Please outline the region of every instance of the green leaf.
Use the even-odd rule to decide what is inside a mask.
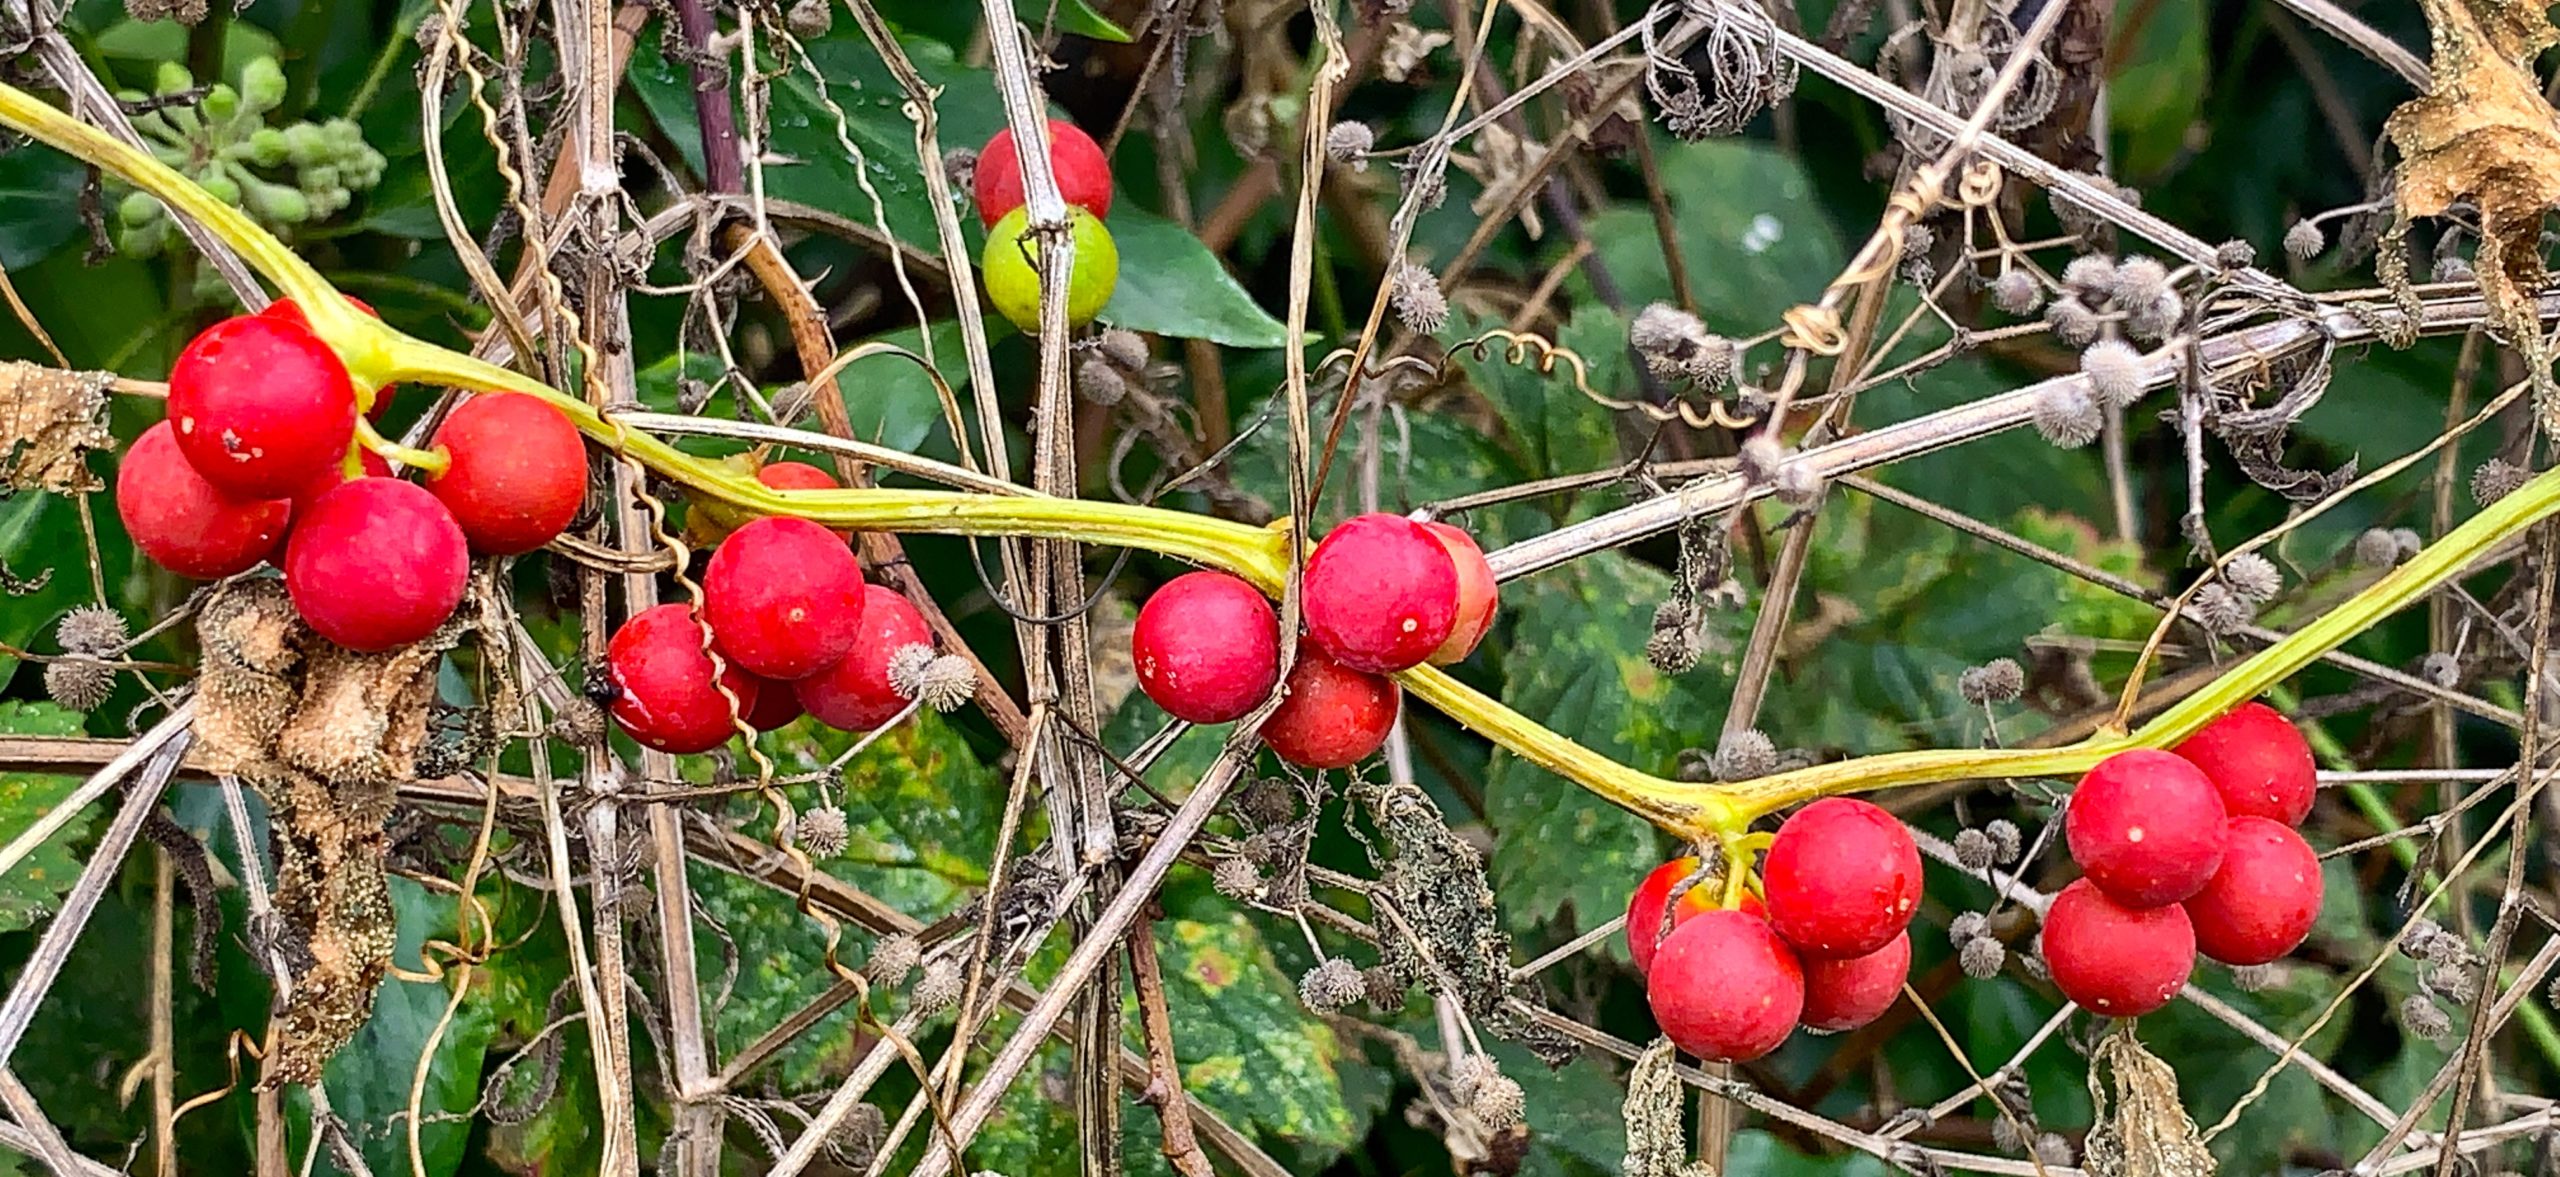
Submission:
[[[1803,169],[1785,153],[1751,140],[1716,139],[1689,144],[1668,144],[1659,151],[1664,185],[1671,201],[1696,308],[1713,329],[1730,333],[1761,330],[1784,308],[1813,299],[1839,272],[1846,258],[1839,236]],[[1673,297],[1659,237],[1649,213],[1639,203],[1610,208],[1591,219],[1590,236],[1631,306]]]
[[[1198,338],[1237,348],[1278,348],[1288,345],[1287,326],[1260,308],[1197,237],[1173,222],[1124,200],[1115,201],[1107,223],[1119,253],[1118,281],[1101,317],[1114,325],[1141,332],[1180,338]]]
[[[1471,349],[1457,350],[1458,368],[1495,404],[1528,477],[1539,477],[1604,468],[1621,460],[1615,412],[1584,396],[1572,381],[1572,366],[1561,362],[1548,374],[1537,371],[1533,352],[1528,363],[1511,363],[1498,342],[1480,357]],[[1630,397],[1635,383],[1625,352],[1626,319],[1595,303],[1578,309],[1557,340],[1585,358],[1587,381],[1597,393],[1619,400]],[[1461,311],[1442,339],[1452,343],[1502,324]]]
[[[1054,18],[1055,26],[1060,31],[1112,43],[1129,43],[1132,39],[1128,31],[1096,10],[1085,0],[1015,0],[1015,12],[1025,21],[1038,27]]]
[[[2173,163],[2186,148],[2190,130],[2206,98],[2208,66],[2205,5],[2199,0],[2164,0],[2130,11],[2139,25],[2132,46],[2120,57],[2107,88],[2107,121],[2120,146],[2116,162],[2120,174],[2139,177],[2151,174]]]
[[[74,884],[82,865],[71,849],[84,837],[97,816],[95,802],[4,876],[0,874],[0,932],[25,928],[50,911],[54,902]],[[0,772],[0,841],[13,839],[61,802],[83,779],[68,775]],[[51,702],[0,701],[0,734],[66,736],[80,734],[84,717]]]
[[[1255,924],[1231,910],[1214,921],[1172,918],[1156,924],[1168,1006],[1186,1088],[1207,1107],[1261,1139],[1288,1142],[1307,1161],[1320,1162],[1349,1148],[1357,1139],[1357,1121],[1345,1102],[1339,1070],[1345,1061],[1343,1043],[1326,1023],[1307,1014]],[[1135,1032],[1137,1012],[1133,995],[1123,1006],[1133,1048],[1143,1045]]]
[[[78,236],[81,227],[78,203],[83,177],[80,167],[66,156],[40,145],[28,145],[0,154],[0,206],[10,210],[9,216],[0,219],[0,264],[14,271],[30,265]]]
[[[1730,659],[1738,656],[1749,621],[1742,611],[1722,610],[1709,614],[1708,657],[1687,675],[1665,676],[1645,658],[1654,606],[1669,595],[1668,577],[1620,555],[1607,554],[1581,560],[1507,588],[1504,609],[1513,619],[1514,642],[1502,657],[1502,702],[1597,752],[1639,769],[1667,775],[1684,747],[1713,747],[1731,686]],[[1623,911],[1631,883],[1662,859],[1661,840],[1646,822],[1507,752],[1497,751],[1484,784],[1489,819],[1497,834],[1490,864],[1495,890],[1512,925],[1521,930],[1563,918],[1569,933],[1597,926]],[[1622,954],[1624,945],[1611,938],[1609,951]]]

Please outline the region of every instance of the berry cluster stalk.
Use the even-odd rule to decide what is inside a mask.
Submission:
[[[517,373],[400,333],[360,312],[281,242],[174,170],[12,87],[0,84],[0,125],[28,134],[142,189],[213,232],[304,310],[314,332],[339,354],[356,380],[370,388],[401,380],[528,395],[550,402],[589,435],[697,494],[754,512],[795,515],[836,528],[1066,540],[1150,551],[1230,572],[1277,596],[1285,584],[1293,529],[1285,522],[1264,528],[1158,508],[1029,494],[1009,496],[885,488],[781,492],[601,415],[584,401]],[[1784,807],[1820,797],[1963,779],[2074,775],[2129,747],[2168,747],[2449,580],[2489,549],[2560,510],[2560,469],[2534,478],[2306,627],[2244,661],[2133,732],[2103,731],[2080,743],[2056,749],[1945,749],[1871,755],[1726,785],[1666,780],[1613,762],[1427,665],[1396,675],[1410,693],[1496,744],[1690,841],[1738,847],[1754,821]]]

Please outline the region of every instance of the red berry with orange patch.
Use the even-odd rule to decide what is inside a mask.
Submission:
[[[1349,668],[1375,673],[1393,673],[1423,663],[1451,637],[1458,616],[1459,588],[1455,564],[1441,539],[1411,519],[1374,512],[1348,519],[1319,542],[1304,569],[1304,607],[1308,637]]]

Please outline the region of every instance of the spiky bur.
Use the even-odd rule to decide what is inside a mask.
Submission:
[[[2396,566],[2401,557],[2399,543],[2389,530],[2378,528],[2370,528],[2360,533],[2354,543],[2354,560],[2360,567],[2386,569]]]
[[[978,150],[965,147],[955,147],[946,151],[942,158],[942,164],[947,180],[954,189],[961,192],[974,192],[974,179],[979,160]]]
[[[803,40],[813,40],[825,37],[833,25],[832,5],[822,0],[796,0],[786,12],[786,22],[793,35]]]
[[[1249,901],[1259,898],[1264,884],[1262,873],[1252,862],[1240,855],[1220,860],[1213,869],[1212,882],[1217,892],[1231,899]]]
[[[2097,338],[2101,324],[2098,314],[2074,295],[2065,295],[2049,304],[2045,311],[2045,321],[2058,341],[2069,347],[2085,347]]]
[[[2403,1000],[2398,1011],[2402,1027],[2414,1037],[2431,1042],[2442,1042],[2450,1036],[2452,1027],[2448,1014],[2428,995],[2420,993],[2411,995]]]
[[[2023,317],[2034,314],[2042,304],[2044,292],[2041,285],[2032,274],[2023,269],[2010,269],[2002,273],[1992,284],[1991,295],[1995,307],[2006,314]]]
[[[2188,610],[2196,622],[2208,632],[2218,636],[2226,636],[2243,630],[2255,620],[2256,609],[2253,603],[2221,582],[2205,584],[2191,599]]]
[[[1737,455],[1737,467],[1747,480],[1756,484],[1771,483],[1779,467],[1786,459],[1785,446],[1774,438],[1764,435],[1757,435],[1744,442]]]
[[[2091,255],[2073,258],[2065,267],[2062,277],[2062,285],[2076,297],[2088,303],[2094,304],[2109,297],[2116,287],[2116,268],[2113,260],[2102,256]]]
[[[1337,1012],[1362,999],[1366,993],[1366,986],[1359,969],[1343,957],[1330,957],[1302,977],[1299,992],[1302,1003],[1311,1011],[1320,1014]]]
[[[2144,374],[2141,354],[2129,344],[2119,340],[2103,340],[2090,346],[2081,356],[2081,371],[2088,378],[2091,390],[2102,403],[2120,409],[2138,400],[2144,391]]]
[[[849,844],[849,829],[845,812],[834,806],[819,806],[800,815],[795,824],[794,834],[797,844],[814,859],[829,859],[842,854]]]
[[[1989,922],[1987,914],[1980,911],[1968,911],[1957,914],[1949,923],[1948,934],[1950,943],[1959,947],[1971,940],[1988,934]]]
[[[1436,276],[1426,267],[1408,262],[1398,266],[1391,279],[1390,302],[1399,320],[1407,329],[1423,335],[1435,334],[1447,325],[1450,307]]]
[[[2025,681],[2024,672],[2020,664],[2010,658],[1997,658],[1978,666],[1968,668],[1958,676],[1958,694],[1968,703],[1979,706],[2013,701],[2023,692]]]
[[[1410,986],[1410,979],[1399,970],[1381,964],[1362,971],[1365,999],[1374,1010],[1391,1015],[1403,1009]]]
[[[1958,954],[1960,967],[1967,976],[1977,980],[1986,980],[1998,975],[2005,963],[2007,954],[2005,946],[1998,939],[1988,936],[1977,936],[1963,943]]]
[[[921,961],[921,948],[915,937],[904,933],[888,935],[877,942],[864,968],[867,979],[875,985],[895,986],[904,982]]]
[[[2041,437],[2055,446],[2068,449],[2082,447],[2094,440],[2102,429],[2103,421],[2097,403],[2088,390],[2076,383],[2050,384],[2040,392],[2032,411],[2031,422]]]
[[[1329,127],[1324,140],[1327,157],[1334,162],[1350,166],[1355,171],[1365,171],[1367,164],[1366,156],[1374,147],[1375,136],[1373,130],[1364,123],[1345,119]]]
[[[1732,341],[1708,331],[1699,316],[1665,302],[1649,303],[1629,326],[1629,342],[1656,375],[1666,379],[1688,378],[1713,391],[1729,385],[1737,362]]]
[[[2435,964],[2421,974],[2421,983],[2424,988],[2458,1004],[2468,1004],[2478,996],[2479,978],[2463,963],[2453,960],[2445,960]]]
[[[2254,265],[2257,258],[2256,248],[2247,241],[2235,238],[2223,242],[2215,249],[2215,264],[2224,269],[2241,269]]]
[[[2534,473],[2525,467],[2493,457],[2476,468],[2470,479],[2470,492],[2478,506],[2487,507],[2511,494],[2532,478]]]
[[[72,654],[45,665],[43,683],[47,697],[73,711],[89,712],[104,704],[113,692],[117,673],[110,667],[86,654]]]
[[[912,999],[915,1010],[927,1016],[935,1015],[956,1005],[962,995],[964,980],[959,966],[946,956],[926,963],[912,990]]]
[[[1712,762],[1713,771],[1720,781],[1733,782],[1755,779],[1775,771],[1777,764],[1776,748],[1770,737],[1756,729],[1743,729],[1725,734],[1720,742]]]
[[[2425,656],[2421,663],[2420,676],[2428,682],[2440,688],[2452,689],[2460,683],[2462,676],[2460,661],[2453,655],[2442,651],[2432,651]]]
[[[2017,861],[2022,851],[2022,835],[2018,825],[2006,819],[1995,819],[1985,825],[1984,829],[1994,844],[1994,861],[2001,865],[2008,865]]]
[[[1781,502],[1791,507],[1800,509],[1810,507],[1821,499],[1827,485],[1822,475],[1811,463],[1803,461],[1790,461],[1780,465],[1773,480],[1774,492]]]
[[[1993,865],[1996,849],[1989,835],[1980,829],[1967,828],[1959,832],[1952,842],[1952,848],[1959,864],[1968,870],[1979,872],[1987,870]]]
[[[1452,1090],[1474,1117],[1488,1129],[1499,1132],[1521,1122],[1525,1108],[1525,1094],[1517,1082],[1504,1075],[1489,1054],[1467,1055],[1452,1071]]]
[[[1125,398],[1129,389],[1126,381],[1113,365],[1099,355],[1089,355],[1079,360],[1075,368],[1073,386],[1077,395],[1089,403],[1104,407],[1115,405]]]
[[[67,613],[57,625],[56,636],[63,650],[70,653],[104,656],[119,652],[129,640],[129,627],[121,614],[100,606],[82,606]]]
[[[2316,257],[2326,249],[2326,235],[2316,223],[2306,219],[2295,222],[2285,233],[2282,242],[2285,252],[2297,260],[2307,261]]]
[[[2222,582],[2238,595],[2254,604],[2271,600],[2281,592],[2283,585],[2281,573],[2270,560],[2254,552],[2245,552],[2230,557],[2223,564],[2221,572]]]
[[[1670,600],[1658,604],[1646,649],[1648,658],[1654,667],[1667,674],[1681,674],[1695,668],[1703,651],[1689,605],[1679,600]]]

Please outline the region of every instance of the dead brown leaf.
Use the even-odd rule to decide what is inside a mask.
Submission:
[[[2560,114],[2545,100],[2532,68],[2533,57],[2560,39],[2544,8],[2530,0],[2421,0],[2433,34],[2430,91],[2401,105],[2385,126],[2399,154],[2397,208],[2400,220],[2441,215],[2454,203],[2467,200],[2478,209],[2481,240],[2475,267],[2496,325],[2520,346],[2531,346],[2539,327],[2532,303],[2544,276],[2537,248],[2542,217],[2560,198]]]
[[[112,446],[114,440],[107,427],[107,391],[112,377],[105,373],[68,371],[17,361],[0,362],[0,487],[12,491],[42,490],[68,494],[98,490],[100,483],[83,461],[86,451]]]
[[[2108,1036],[2091,1055],[2088,1080],[2097,1118],[2084,1146],[2084,1169],[2095,1177],[2212,1177],[2216,1160],[2200,1138],[2197,1127],[2180,1104],[2175,1071],[2135,1040],[2128,1026]]]

